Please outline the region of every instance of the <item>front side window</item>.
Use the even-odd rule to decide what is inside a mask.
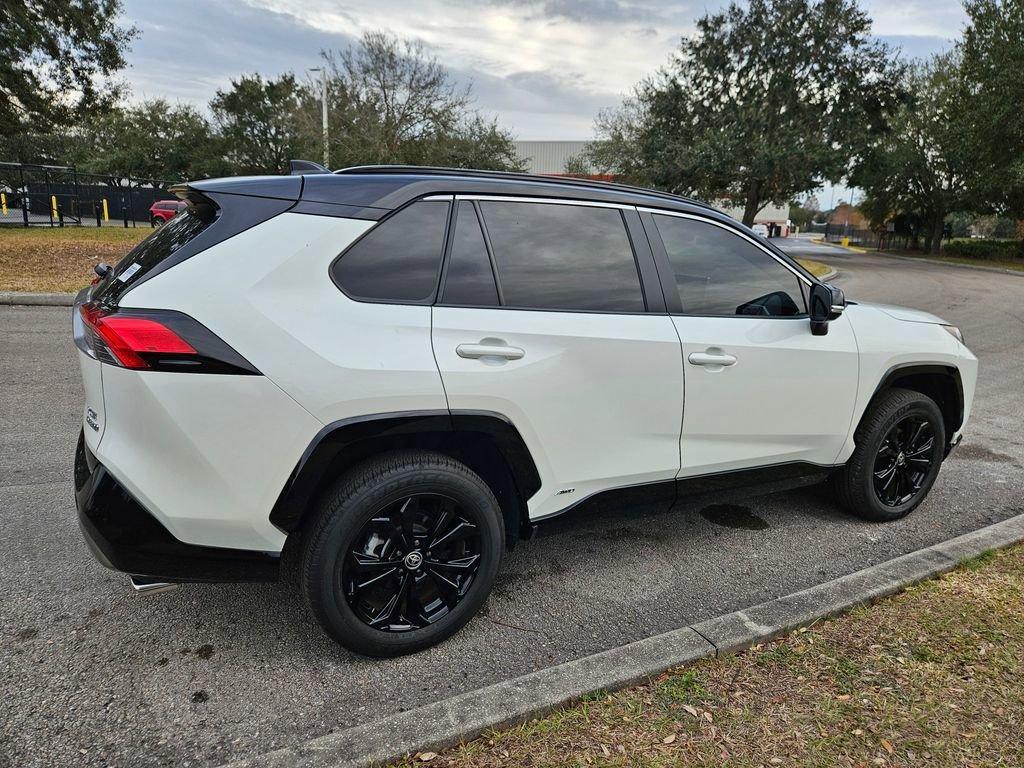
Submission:
[[[443,250],[449,203],[445,201],[419,201],[401,210],[376,226],[336,260],[331,269],[334,280],[346,293],[354,298],[392,302],[419,303],[433,298]]]
[[[806,310],[799,278],[767,253],[749,241],[723,227],[693,219],[655,214],[654,218],[669,258],[684,314],[712,316],[795,316],[805,314]]]
[[[621,212],[615,208],[527,202],[481,201],[479,206],[492,249],[503,305],[516,308],[608,312],[645,312],[645,306],[636,263]]]

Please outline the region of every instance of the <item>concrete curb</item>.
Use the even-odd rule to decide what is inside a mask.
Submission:
[[[63,306],[70,307],[74,305],[75,294],[51,293],[7,292],[0,292],[0,305],[47,306]]]
[[[872,252],[866,249],[855,246],[844,246],[839,243],[833,243],[822,238],[820,239],[812,239],[811,242],[815,244],[829,246],[850,252],[861,253],[867,253]]]
[[[838,270],[834,267],[830,265],[826,265],[829,266],[829,271],[817,279],[823,282],[828,282],[834,279],[838,274]]]
[[[989,550],[1024,541],[1024,514],[817,586],[738,611],[431,704],[231,764],[224,768],[343,768],[393,761],[418,750],[445,748],[476,737],[489,730],[518,724],[541,716],[597,690],[614,690],[654,677],[668,669],[704,658],[738,651],[822,619],[894,593],[910,585],[953,569],[960,562]]]

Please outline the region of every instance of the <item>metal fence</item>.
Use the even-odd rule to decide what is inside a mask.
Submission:
[[[173,182],[164,180],[82,173],[71,166],[55,166],[0,162],[0,225],[61,227],[66,226],[111,226],[134,227],[140,223],[151,224],[150,206],[158,200],[176,199],[167,190]]]
[[[878,250],[905,250],[915,247],[920,238],[909,234],[867,229],[853,229],[843,226],[828,225],[823,233],[827,242],[841,243],[848,238],[848,244],[864,248]]]

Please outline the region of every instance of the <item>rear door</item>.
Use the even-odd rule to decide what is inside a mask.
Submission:
[[[543,486],[528,504],[532,520],[552,514],[602,490],[673,479],[679,470],[679,437],[682,412],[682,367],[679,340],[654,279],[653,262],[635,209],[607,205],[500,198],[458,199],[439,299],[433,310],[432,340],[451,410],[494,411],[510,419],[522,435],[538,467]],[[652,301],[662,314],[647,311]],[[640,272],[647,273],[647,293]]]
[[[740,230],[695,215],[645,211],[644,219],[665,283],[666,298],[682,343],[686,394],[681,442],[682,477],[792,463],[833,465],[849,431],[857,392],[859,365],[858,350],[850,322],[845,316],[830,323],[827,336],[812,336],[804,299],[810,280]]]

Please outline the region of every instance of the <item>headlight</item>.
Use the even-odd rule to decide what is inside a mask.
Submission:
[[[961,331],[958,327],[950,325],[942,325],[941,327],[945,330],[962,344],[965,343],[963,335]]]

